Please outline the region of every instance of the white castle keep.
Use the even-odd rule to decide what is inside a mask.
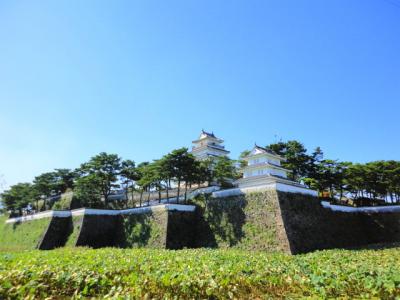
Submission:
[[[232,183],[239,188],[228,191],[221,191],[220,193],[224,194],[232,192],[257,189],[274,188],[285,191],[299,192],[316,195],[316,192],[309,189],[303,185],[288,179],[288,173],[291,171],[282,167],[281,162],[284,162],[286,159],[269,149],[259,146],[256,144],[248,155],[244,158],[246,165],[241,171],[243,174],[242,178]],[[203,160],[209,158],[216,158],[229,155],[229,151],[225,149],[224,141],[216,136],[213,132],[210,133],[202,130],[198,139],[193,142],[192,154],[199,160]]]
[[[209,133],[203,130],[197,140],[193,141],[192,154],[199,160],[203,160],[208,158],[226,156],[231,152],[227,151],[223,145],[223,140],[216,137],[213,132]]]

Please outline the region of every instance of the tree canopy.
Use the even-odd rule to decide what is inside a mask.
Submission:
[[[281,142],[269,145],[266,147],[286,158],[286,162],[282,162],[282,166],[293,172],[289,175],[292,180],[304,183],[310,187],[321,192],[328,192],[331,198],[336,197],[340,199],[344,197],[376,199],[389,200],[394,203],[400,202],[400,161],[388,160],[390,161],[378,161],[363,163],[342,162],[337,160],[325,159],[322,149],[318,146],[310,155],[302,143],[293,140],[286,142]]]
[[[249,151],[243,151],[237,162],[226,157],[210,158],[199,161],[185,148],[179,148],[151,162],[143,162],[137,165],[133,160],[123,160],[116,154],[100,153],[94,156],[75,170],[65,169],[56,169],[36,176],[32,183],[19,183],[4,191],[0,196],[1,202],[5,209],[15,214],[20,214],[28,204],[33,203],[37,210],[50,208],[51,203],[45,200],[72,189],[76,205],[88,207],[109,208],[110,195],[122,187],[125,194],[125,207],[128,207],[129,192],[131,196],[131,205],[135,205],[133,199],[134,193],[140,193],[139,205],[143,205],[143,194],[147,193],[147,203],[152,193],[158,194],[158,200],[161,201],[162,193],[166,193],[166,197],[169,201],[171,191],[174,190],[177,202],[187,199],[187,192],[193,185],[198,186],[205,183],[216,183],[224,188],[231,186],[233,181],[239,177],[240,169],[245,166],[246,162],[243,158],[248,155]],[[292,140],[286,142],[282,141],[265,146],[285,158],[281,165],[290,171],[290,179],[304,184],[311,188],[319,191],[321,195],[339,199],[351,198],[356,199],[378,199],[395,203],[400,203],[400,162],[393,160],[362,163],[343,162],[325,158],[323,150],[319,146],[310,153],[300,141]],[[40,209],[39,202],[44,203]]]

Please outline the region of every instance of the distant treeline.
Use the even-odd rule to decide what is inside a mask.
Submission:
[[[282,162],[283,166],[292,171],[288,176],[293,180],[302,182],[311,188],[321,192],[325,191],[329,193],[331,197],[337,197],[341,200],[344,196],[355,198],[363,198],[387,200],[393,203],[400,203],[400,161],[391,160],[385,161],[376,161],[363,164],[359,163],[343,162],[336,160],[324,159],[323,151],[318,146],[312,153],[308,153],[304,145],[299,142],[295,141],[281,142],[269,145],[267,147],[277,153],[286,158],[286,162]]]
[[[110,197],[114,191],[122,188],[126,194],[123,200],[117,203],[118,208],[128,207],[128,201],[133,198],[133,193],[140,194],[138,203],[129,202],[131,206],[142,206],[145,193],[158,193],[158,200],[161,201],[161,192],[166,192],[167,198],[169,198],[168,192],[174,187],[177,203],[182,197],[185,202],[188,188],[194,185],[215,182],[224,187],[231,185],[230,179],[238,177],[234,162],[226,157],[197,161],[186,147],[171,152],[161,158],[152,162],[143,162],[136,166],[135,162],[131,160],[123,160],[116,154],[101,153],[95,156],[75,170],[65,169],[56,169],[51,172],[47,172],[35,177],[32,183],[20,183],[12,186],[1,195],[1,201],[6,210],[15,215],[21,215],[27,207],[32,207],[36,211],[41,211],[53,208],[60,209],[66,209],[82,207],[101,208],[109,208],[116,207],[115,203],[111,203]],[[53,205],[52,196],[61,194],[67,191],[73,191],[73,198],[65,204],[62,199]]]
[[[241,169],[246,163],[243,159],[250,151],[244,151],[237,162],[225,157],[197,161],[187,148],[181,148],[173,151],[159,159],[149,162],[143,162],[137,165],[131,160],[123,160],[116,154],[101,153],[95,156],[75,170],[65,169],[56,169],[51,172],[47,172],[35,177],[32,183],[20,183],[12,186],[1,195],[1,199],[4,209],[15,214],[22,214],[23,208],[32,207],[35,211],[46,210],[52,208],[51,196],[58,195],[68,190],[73,191],[72,200],[67,203],[58,202],[54,208],[63,209],[82,207],[110,208],[110,197],[115,190],[122,188],[126,194],[125,200],[118,204],[124,207],[142,205],[145,193],[157,192],[161,201],[161,191],[169,197],[168,193],[174,186],[177,190],[177,202],[183,194],[184,202],[189,187],[206,183],[216,183],[223,187],[230,187],[233,181],[241,177]],[[388,161],[379,161],[362,164],[325,159],[321,148],[317,148],[310,154],[302,143],[294,140],[266,145],[269,149],[287,159],[281,165],[291,171],[288,175],[290,179],[304,184],[313,189],[337,199],[358,198],[380,199],[394,203],[400,203],[400,162],[392,160]],[[128,202],[129,194],[140,193],[138,203]]]

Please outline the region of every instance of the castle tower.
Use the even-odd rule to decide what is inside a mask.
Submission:
[[[244,159],[247,163],[247,166],[243,170],[243,178],[247,178],[251,177],[267,175],[270,176],[274,176],[283,178],[287,178],[287,174],[289,170],[286,169],[281,166],[281,161],[285,161],[285,158],[278,155],[272,151],[263,147],[256,145],[254,147],[248,156],[244,157]]]
[[[223,144],[223,140],[216,137],[213,132],[209,133],[203,130],[197,140],[193,141],[192,153],[198,160],[202,160],[206,159],[210,157],[216,157],[227,156],[230,152],[226,150]]]
[[[287,179],[287,173],[290,171],[282,167],[281,162],[286,160],[269,149],[255,145],[251,152],[244,159],[248,164],[242,169],[243,173],[243,178],[239,179],[236,183],[241,188],[260,186],[274,184],[277,182],[293,185],[300,186],[300,185]]]

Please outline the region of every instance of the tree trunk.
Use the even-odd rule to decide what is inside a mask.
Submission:
[[[148,192],[148,196],[147,203],[149,207],[150,205],[150,201],[151,191],[149,187]]]
[[[168,178],[167,183],[166,193],[167,199],[167,203],[169,203],[169,189],[170,181]]]
[[[187,203],[187,192],[188,184],[189,183],[185,182],[185,190],[184,199],[184,203]]]
[[[177,203],[179,203],[180,189],[180,183],[181,183],[179,178],[178,182],[178,186],[177,197]]]
[[[125,208],[128,208],[129,195],[128,186],[127,184],[126,188],[125,197],[126,197],[125,202]]]
[[[132,207],[136,206],[135,205],[135,201],[134,199],[135,193],[136,187],[135,189],[135,184],[132,185],[131,195],[131,199]]]
[[[142,200],[144,191],[142,187],[140,195],[139,206],[142,207]]]
[[[104,196],[104,201],[105,209],[108,209],[108,196],[106,193],[102,196]]]
[[[158,193],[158,198],[160,204],[161,202],[161,195],[162,183],[160,180],[158,183],[157,189]]]

